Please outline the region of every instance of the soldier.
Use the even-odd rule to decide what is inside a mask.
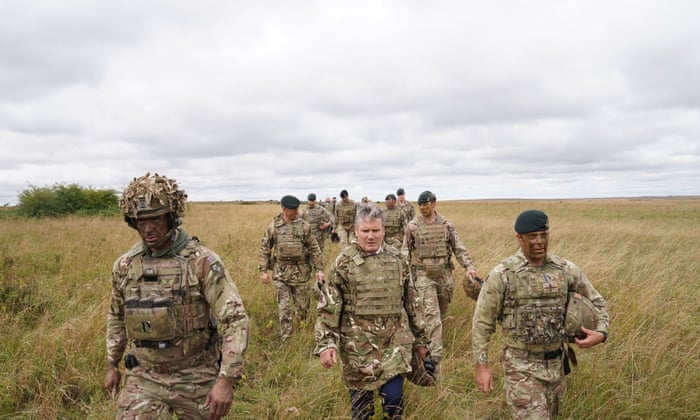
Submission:
[[[442,324],[447,314],[448,306],[452,298],[455,285],[452,275],[453,266],[451,261],[452,253],[466,272],[466,281],[476,281],[476,268],[466,248],[461,242],[453,224],[435,211],[436,197],[431,191],[424,191],[419,195],[418,202],[420,213],[407,225],[402,252],[411,264],[411,269],[414,273],[417,290],[424,306],[428,333],[431,342],[429,347],[433,360],[438,364],[443,357]]]
[[[339,235],[341,247],[349,244],[352,238],[355,215],[357,211],[357,204],[352,200],[350,200],[348,191],[344,189],[340,193],[341,201],[335,205],[335,224],[336,222],[335,232]]]
[[[121,377],[119,365],[125,350],[129,348],[125,361],[125,384],[118,397],[116,418],[168,418],[176,414],[178,418],[217,419],[227,415],[233,400],[233,386],[241,377],[248,340],[248,318],[235,284],[219,256],[180,228],[185,209],[186,194],[171,178],[148,174],[134,179],[122,194],[119,205],[127,224],[138,232],[142,240],[117,259],[113,266],[111,301],[107,317],[107,369],[104,386],[114,398],[119,389]]]
[[[404,212],[401,209],[397,208],[396,201],[396,196],[393,194],[388,194],[385,199],[386,208],[384,212],[385,220],[385,242],[386,242],[399,249],[401,248],[403,242],[405,230],[407,223]]]
[[[411,203],[405,199],[405,190],[402,188],[398,188],[396,193],[398,200],[397,204],[400,209],[404,212],[407,222],[410,222],[415,216],[415,209],[412,203]]]
[[[262,282],[266,284],[270,282],[269,269],[273,271],[272,283],[276,289],[281,336],[281,341],[286,341],[291,337],[293,317],[301,322],[308,320],[311,294],[311,289],[309,282],[312,270],[316,272],[316,279],[322,281],[324,277],[323,270],[323,257],[318,244],[311,232],[311,227],[308,222],[298,217],[299,201],[295,196],[285,195],[281,200],[282,212],[275,216],[265,232],[260,249],[259,269]],[[292,312],[292,299],[294,303],[294,316]]]
[[[307,206],[301,213],[301,218],[309,223],[311,227],[311,231],[317,242],[322,254],[323,252],[326,238],[329,229],[332,225],[332,215],[321,205],[317,205],[316,200],[316,194],[310,193],[307,197]]]
[[[566,388],[565,375],[568,371],[568,341],[572,341],[582,348],[588,348],[606,341],[609,321],[605,301],[578,266],[563,258],[548,253],[549,225],[547,216],[539,210],[526,210],[518,216],[515,223],[516,238],[521,249],[514,255],[501,261],[488,275],[477,301],[472,323],[473,354],[476,365],[476,381],[480,390],[487,395],[493,388],[493,378],[488,363],[488,346],[497,322],[502,326],[504,350],[502,360],[505,377],[505,395],[513,418],[536,418],[549,419],[556,415]],[[596,315],[589,328],[581,327],[578,337],[566,337],[565,312],[568,297],[574,291],[589,300]]]
[[[414,341],[420,358],[424,360],[428,357],[427,343],[421,306],[405,262],[397,249],[383,242],[384,234],[382,211],[375,205],[360,206],[355,223],[356,241],[342,250],[332,266],[330,281],[319,285],[321,292],[315,331],[317,345],[315,350],[323,367],[330,368],[335,364],[340,353],[344,382],[349,389],[353,419],[370,419],[374,410],[374,391],[379,390],[385,414],[392,418],[400,418],[403,411],[403,374],[410,371],[411,354]]]

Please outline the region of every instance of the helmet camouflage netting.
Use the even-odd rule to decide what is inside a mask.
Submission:
[[[151,177],[150,172],[138,178],[134,178],[132,182],[125,188],[119,201],[119,208],[126,218],[151,217],[169,213],[173,213],[176,218],[179,219],[184,216],[187,195],[184,190],[179,189],[175,180],[156,174]]]

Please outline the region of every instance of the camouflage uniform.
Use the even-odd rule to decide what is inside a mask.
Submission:
[[[201,406],[217,377],[238,378],[242,376],[243,358],[248,342],[248,319],[237,289],[219,256],[194,239],[190,239],[186,232],[178,228],[176,239],[171,249],[160,255],[154,255],[141,243],[136,244],[131,250],[117,259],[112,270],[112,286],[111,303],[107,319],[107,356],[109,364],[117,367],[128,345],[126,381],[118,400],[118,418],[135,418],[157,414],[159,418],[172,416],[172,409],[181,418],[205,418],[208,412]],[[215,324],[210,321],[210,314],[217,320]]]
[[[111,392],[118,391],[121,378],[119,365],[125,352],[126,379],[117,401],[117,418],[170,418],[174,413],[180,418],[204,418],[213,413],[203,405],[208,400],[214,411],[230,403],[232,396],[226,388],[234,384],[242,375],[243,359],[248,343],[248,319],[237,288],[219,256],[178,227],[184,214],[186,195],[171,178],[149,173],[136,179],[122,193],[119,205],[128,225],[138,231],[143,239],[115,261],[112,270],[112,287],[110,307],[107,316],[107,335],[106,344],[108,364],[104,387]]]
[[[403,211],[397,207],[390,209],[384,209],[385,221],[384,220],[385,233],[385,241],[400,250],[403,242],[405,230],[407,224],[407,220]]]
[[[502,360],[505,374],[505,394],[513,418],[550,418],[556,415],[566,388],[564,369],[564,320],[568,292],[577,292],[590,299],[599,312],[597,330],[607,335],[609,320],[605,301],[578,266],[563,258],[548,254],[543,266],[531,266],[522,251],[502,261],[488,275],[477,301],[472,323],[473,356],[477,364],[488,364],[488,346],[497,322],[502,326],[503,333],[504,353]]]
[[[332,266],[330,280],[322,285],[322,296],[318,304],[318,315],[315,328],[316,347],[315,355],[329,348],[337,349],[340,355],[344,382],[351,391],[374,391],[397,376],[411,371],[412,343],[425,346],[428,340],[420,302],[405,263],[398,250],[386,244],[375,254],[366,254],[357,244],[353,243],[342,250]]]
[[[332,215],[322,206],[317,204],[312,208],[307,207],[301,212],[300,217],[305,220],[310,224],[312,234],[316,240],[321,251],[323,254],[326,239],[328,232],[327,230],[321,230],[320,225],[327,223],[332,223]]]
[[[355,216],[357,212],[357,204],[352,200],[345,201],[341,200],[335,205],[335,214],[336,232],[340,237],[340,241],[341,245],[348,245],[352,239],[354,228]]]
[[[299,217],[287,223],[281,214],[277,214],[269,225],[263,237],[260,249],[259,268],[261,273],[265,272],[268,268],[273,270],[273,284],[276,288],[281,337],[283,341],[288,339],[291,335],[293,318],[303,321],[307,320],[310,306],[311,288],[309,284],[312,269],[318,272],[323,270],[323,257],[318,244],[311,232],[311,225]],[[292,313],[292,299],[295,307],[295,317]]]
[[[421,300],[424,306],[428,333],[431,342],[429,349],[433,359],[438,363],[443,357],[442,333],[442,323],[446,316],[449,304],[452,298],[455,286],[454,280],[452,276],[453,266],[451,260],[453,252],[459,264],[467,270],[475,270],[473,262],[466,248],[461,242],[453,224],[440,214],[434,212],[434,221],[428,225],[423,215],[418,214],[407,226],[402,251],[411,263],[411,269],[416,278],[415,283]]]
[[[397,207],[402,210],[404,214],[407,221],[412,221],[416,214],[413,204],[406,200],[402,202],[397,202]]]

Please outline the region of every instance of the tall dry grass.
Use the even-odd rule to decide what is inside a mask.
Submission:
[[[700,418],[700,338],[700,284],[698,279],[700,248],[700,199],[497,201],[438,202],[438,210],[452,220],[474,259],[481,275],[485,275],[500,259],[516,251],[512,228],[514,218],[522,209],[540,208],[550,215],[552,233],[551,250],[579,264],[608,301],[611,318],[610,338],[606,344],[578,352],[579,365],[568,378],[569,387],[562,410],[563,417],[580,419],[617,418],[640,419]],[[104,340],[111,262],[139,238],[118,218],[72,218],[34,220],[0,219],[0,418],[114,418],[114,404],[101,391],[105,364]],[[244,379],[236,391],[235,404],[228,418],[347,418],[348,398],[337,368],[325,371],[311,354],[313,346],[312,324],[298,326],[299,333],[288,343],[280,346],[273,290],[261,284],[257,271],[257,251],[264,228],[279,208],[274,204],[192,203],[183,227],[221,255],[236,281],[251,319],[251,334]],[[447,350],[442,366],[443,378],[436,388],[420,388],[408,383],[406,418],[508,418],[502,391],[502,371],[495,364],[496,392],[487,398],[475,389],[471,356],[470,323],[473,304],[458,288],[449,312],[444,334]],[[327,266],[338,250],[337,245],[326,244]],[[492,361],[500,357],[498,334],[492,347]],[[460,279],[464,272],[459,267],[454,275]]]

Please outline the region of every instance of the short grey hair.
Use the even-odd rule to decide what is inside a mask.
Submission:
[[[380,219],[383,227],[385,223],[385,217],[384,213],[381,208],[374,204],[360,204],[358,208],[355,219],[355,226],[359,226],[360,221],[367,220],[371,220]]]

